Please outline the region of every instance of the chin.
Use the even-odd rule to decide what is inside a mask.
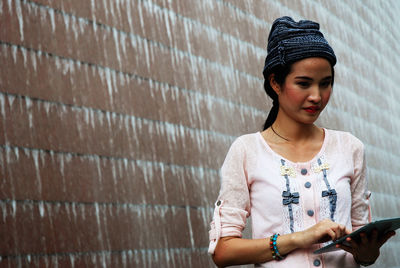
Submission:
[[[301,120],[298,121],[301,123],[305,125],[311,125],[315,123],[317,121],[318,117],[318,116],[315,117]]]

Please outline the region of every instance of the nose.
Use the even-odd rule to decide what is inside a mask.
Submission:
[[[321,100],[321,94],[320,89],[318,85],[314,85],[316,86],[311,87],[310,92],[308,99],[311,102],[315,103],[319,103]]]

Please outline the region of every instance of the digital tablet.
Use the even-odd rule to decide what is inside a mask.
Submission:
[[[354,240],[359,241],[360,239],[360,233],[364,232],[364,233],[368,235],[373,231],[371,230],[377,229],[378,233],[378,237],[390,231],[400,228],[400,217],[397,218],[392,218],[375,221],[368,224],[362,227],[348,235],[345,236],[315,251],[314,250],[314,254],[326,253],[331,251],[340,250],[340,248],[336,248],[336,245],[339,244],[349,245],[345,238],[350,237]]]

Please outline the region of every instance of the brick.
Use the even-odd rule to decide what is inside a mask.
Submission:
[[[157,250],[149,251],[126,250],[124,251],[108,251],[98,252],[76,253],[75,252],[56,255],[26,255],[19,257],[10,257],[0,260],[0,267],[27,267],[31,266],[38,267],[114,267],[147,267],[153,265],[157,265],[161,266],[165,265],[182,264],[189,265],[193,258],[198,264],[200,255],[196,250],[192,254],[191,251],[178,253],[178,250]],[[203,263],[207,263],[207,254],[203,253],[201,255]]]
[[[190,209],[159,206],[153,207],[149,205],[139,206],[132,205],[106,204],[61,203],[17,201],[14,212],[11,203],[2,204],[3,211],[1,236],[9,243],[4,243],[0,248],[2,256],[21,254],[32,254],[43,253],[50,254],[79,251],[84,252],[108,250],[120,250],[132,248],[155,248],[160,247],[183,248],[191,247],[190,237],[191,235],[187,212],[196,214],[200,212],[195,209]],[[193,246],[204,246],[205,240],[199,241]],[[148,231],[144,232],[139,227],[145,226]]]
[[[211,4],[195,1],[194,0],[177,3],[172,2],[168,3],[164,1],[157,0],[156,3],[184,16],[200,22],[207,25],[246,41],[255,44],[259,47],[264,47],[264,41],[260,41],[260,34],[265,33],[265,29],[258,23],[254,23],[254,20],[249,16],[244,15],[232,6],[224,4],[221,2],[216,2]],[[252,34],[250,37],[250,33],[249,29],[251,29]],[[207,14],[207,16],[201,15],[203,14]]]
[[[34,150],[14,148],[0,149],[2,179],[0,186],[0,199],[35,200],[83,202],[113,202],[143,204],[166,204],[200,206],[210,206],[216,197],[219,184],[218,171],[168,165],[161,163],[155,163],[140,161],[133,161],[129,159],[114,159],[91,156],[83,156]]]
[[[118,106],[118,100],[123,99],[123,92],[127,92],[130,85],[129,80],[125,75],[117,74],[113,72],[95,70],[94,75],[88,67],[77,64],[69,60],[66,61],[57,59],[53,60],[45,58],[42,63],[40,58],[36,58],[33,52],[20,51],[14,47],[7,49],[3,48],[6,52],[12,50],[16,55],[16,63],[11,63],[11,56],[8,56],[8,64],[11,70],[17,68],[22,62],[23,58],[27,58],[25,65],[30,63],[33,57],[37,67],[37,73],[29,71],[29,68],[14,79],[19,81],[14,84],[12,79],[8,84],[13,85],[9,90],[16,91],[20,88],[26,88],[32,84],[33,88],[29,90],[32,94],[37,95],[42,92],[51,91],[49,97],[57,98],[67,102],[77,99],[76,95],[81,94],[81,88],[90,88],[87,92],[91,98],[86,98],[93,102],[100,99],[99,104],[100,106],[104,101],[106,106],[113,105]],[[234,97],[240,93],[234,88],[253,88],[248,83],[255,83],[250,79],[242,79],[243,75],[238,74],[239,81],[232,80],[228,77],[223,80],[215,74],[206,74],[201,76],[205,78],[193,80],[191,88],[195,87],[195,84],[204,84],[201,87],[206,94],[214,90],[205,84],[210,83],[221,89],[212,93],[219,97],[229,96],[230,99],[236,102],[241,99],[248,103],[251,96],[249,91],[245,91],[247,95],[246,99]],[[265,94],[262,90],[258,90],[252,93],[260,96],[259,103],[254,107],[265,108]],[[88,85],[89,81],[96,81],[103,90],[98,93],[93,91]],[[181,84],[185,87],[187,82],[177,80],[177,84]],[[165,78],[166,82],[174,84],[172,80]],[[123,91],[121,95],[116,94],[119,90]],[[120,84],[125,80],[128,84],[124,85]],[[224,84],[224,86],[218,87],[219,84]],[[48,81],[46,77],[52,77]],[[96,80],[88,80],[93,77]],[[109,92],[115,92],[111,96]],[[203,69],[208,69],[205,65]],[[190,72],[186,73],[189,77]],[[60,89],[54,90],[60,86]],[[25,80],[17,78],[25,78]],[[235,87],[234,83],[238,84]],[[169,65],[167,63],[162,65]],[[116,100],[114,104],[114,97]],[[68,89],[63,91],[64,88]]]
[[[192,238],[196,246],[208,246],[209,242],[209,238],[208,233],[210,229],[210,223],[212,220],[213,210],[209,209],[207,210],[203,209],[205,210],[190,211],[190,217],[189,221],[191,225],[192,229]]]
[[[4,77],[4,88],[7,92],[37,97],[41,99],[117,112],[129,114],[151,119],[166,121],[203,129],[214,130],[224,133],[241,133],[250,126],[255,126],[264,120],[264,115],[257,115],[257,121],[250,107],[244,107],[226,102],[222,99],[215,99],[209,96],[169,86],[165,84],[154,83],[121,74],[115,74],[115,87],[111,89],[111,96],[107,80],[102,78],[107,74],[93,66],[81,65],[67,61],[39,55],[35,52],[8,46],[2,46],[4,53],[0,55],[8,66],[1,70],[0,78]],[[242,119],[236,124],[222,124],[214,118],[228,118],[235,113],[236,108],[240,113]],[[64,69],[73,67],[76,71],[64,73]],[[26,68],[20,68],[23,62],[26,57]],[[36,69],[38,76],[31,69]],[[51,77],[54,79],[44,79],[44,77]],[[14,76],[9,75],[13,73],[19,74]],[[147,105],[142,105],[144,99]],[[133,87],[136,93],[131,92]],[[13,57],[15,52],[15,64]],[[5,77],[12,77],[10,80]]]
[[[232,138],[212,133],[202,132],[168,124],[161,124],[157,122],[98,111],[45,103],[17,97],[13,102],[9,107],[10,100],[5,102],[7,133],[8,142],[13,145],[25,147],[42,148],[60,151],[119,157],[167,162],[171,161],[178,164],[199,165],[203,161],[213,168],[220,168],[215,165],[216,161],[211,159],[207,156],[217,153],[220,149],[231,143]],[[195,160],[191,163],[186,162],[190,159]],[[183,152],[181,155],[172,152]],[[152,154],[157,150],[157,155]]]
[[[31,4],[23,4],[21,8],[24,14],[24,25],[32,25],[31,30],[24,35],[24,40],[17,41],[18,36],[8,38],[3,40],[18,44],[22,42],[28,46],[36,49],[40,49],[64,57],[78,59],[84,62],[88,62],[108,67],[126,72],[132,72],[134,69],[140,75],[144,77],[153,77],[160,81],[162,81],[179,86],[184,87],[187,82],[180,82],[178,75],[182,74],[183,69],[189,68],[191,74],[195,73],[199,71],[208,73],[204,76],[215,79],[214,69],[226,68],[212,65],[209,67],[196,66],[194,70],[190,62],[194,59],[186,56],[180,56],[175,59],[168,54],[172,53],[166,48],[162,48],[157,46],[153,43],[146,42],[133,36],[126,40],[125,47],[116,45],[115,41],[121,41],[126,34],[122,34],[114,30],[99,28],[95,32],[92,26],[87,21],[59,13],[54,13],[54,18],[56,25],[63,23],[69,26],[55,27],[54,30],[49,28],[51,19],[45,8]],[[234,85],[226,85],[227,81],[216,81],[210,82],[218,88],[225,84],[227,88],[231,89]],[[37,21],[37,16],[33,16],[37,12],[44,20]],[[208,86],[200,84],[193,87],[207,88]],[[151,61],[147,61],[146,56],[149,52]],[[171,74],[168,70],[175,69],[177,71]],[[68,48],[58,43],[69,44]],[[102,40],[97,39],[98,35],[103,36]],[[146,62],[147,68],[143,68],[143,62]],[[243,78],[241,82],[251,82]],[[98,46],[92,47],[93,42]],[[50,21],[45,24],[46,19]],[[117,59],[124,58],[124,61]],[[87,50],[88,46],[92,49]],[[39,33],[34,35],[30,33]],[[189,62],[185,63],[181,60]]]

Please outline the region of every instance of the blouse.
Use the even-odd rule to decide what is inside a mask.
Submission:
[[[351,134],[346,132],[324,129],[325,137],[320,151],[309,162],[293,162],[284,158],[272,150],[260,132],[244,135],[236,139],[231,146],[220,171],[221,179],[221,190],[215,206],[213,219],[211,223],[209,253],[213,254],[220,237],[232,236],[237,237],[242,237],[242,231],[246,224],[246,218],[251,215],[252,231],[252,239],[268,238],[274,233],[287,234],[304,230],[327,218],[344,225],[350,230],[356,230],[370,221],[369,198],[370,194],[367,190],[366,167],[363,143]],[[289,253],[285,259],[278,261],[274,260],[254,266],[258,267],[360,267],[355,262],[352,255],[343,250],[320,254],[312,253],[325,244],[315,244],[309,248],[303,249],[297,249]]]

